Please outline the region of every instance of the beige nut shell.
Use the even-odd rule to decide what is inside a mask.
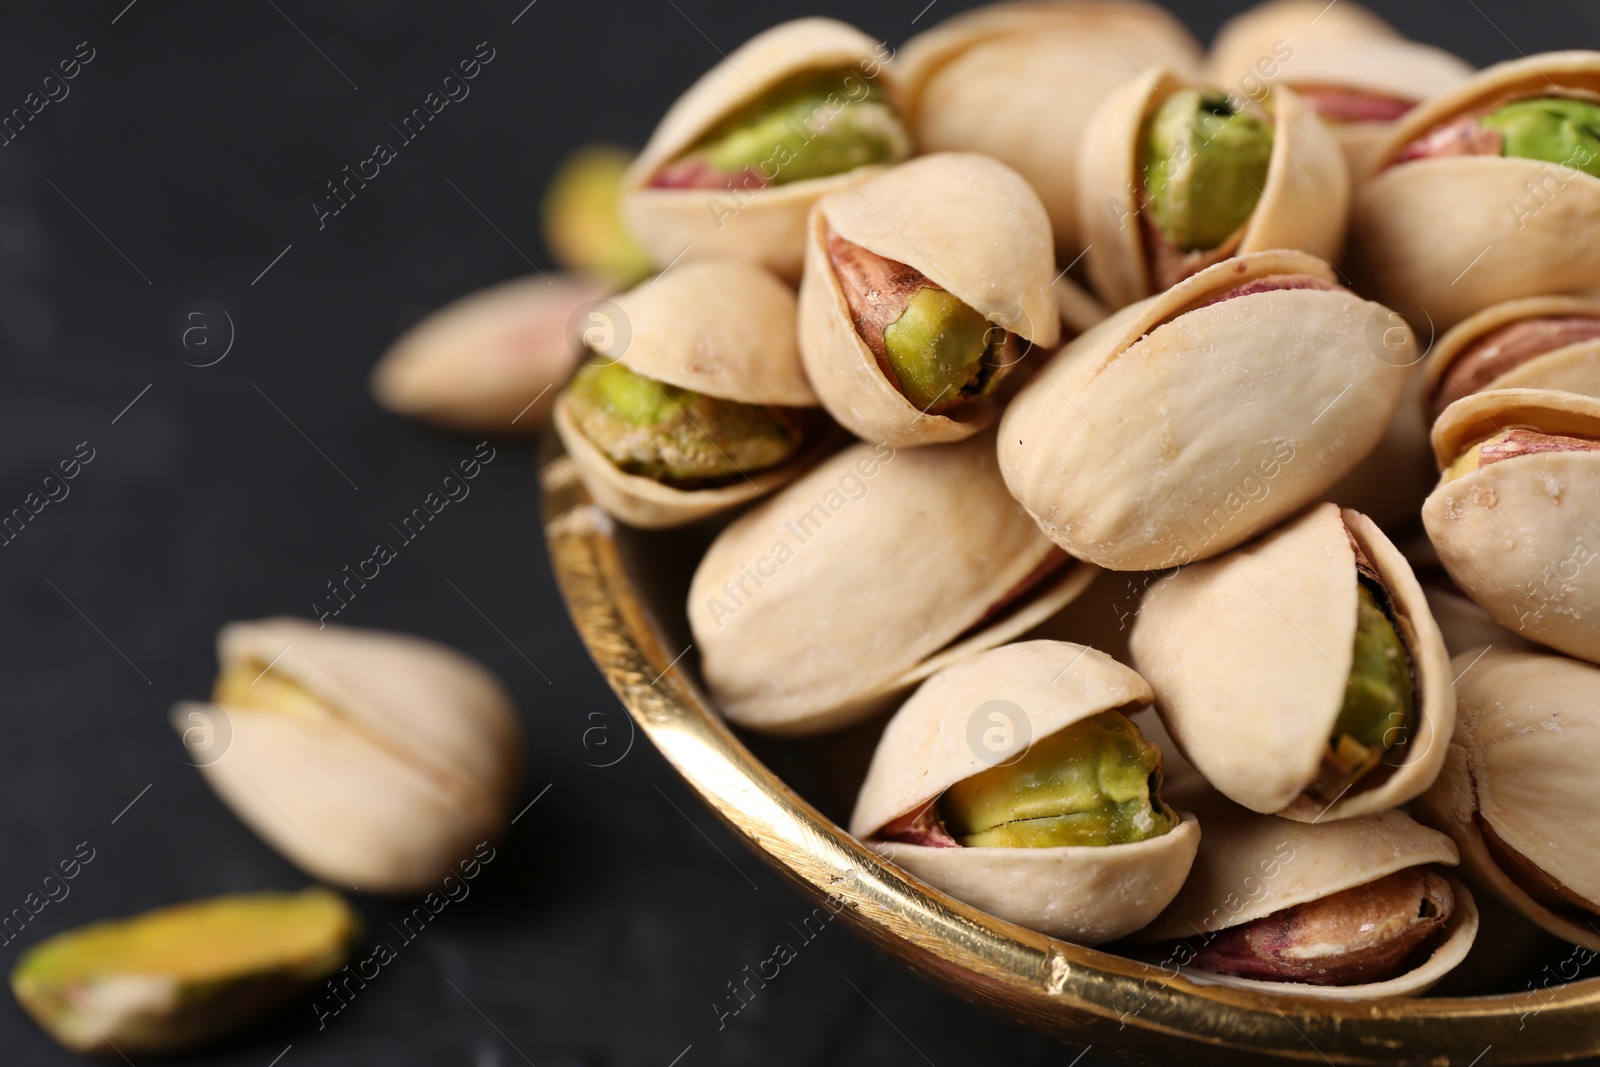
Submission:
[[[1218,84],[1227,85],[1253,67],[1262,56],[1272,56],[1274,46],[1282,42],[1299,52],[1307,42],[1363,42],[1404,39],[1389,23],[1368,8],[1349,0],[1329,6],[1325,0],[1272,0],[1257,5],[1226,20],[1214,37],[1206,65],[1207,74]]]
[[[1427,159],[1386,167],[1397,153],[1441,124],[1512,99],[1566,92],[1592,98],[1600,93],[1600,53],[1572,51],[1538,55],[1490,67],[1460,87],[1414,109],[1400,123],[1371,166],[1376,172],[1358,185],[1353,218],[1351,271],[1363,291],[1413,316],[1425,314],[1438,329],[1446,329],[1484,309],[1504,301],[1538,295],[1600,293],[1600,247],[1572,236],[1589,232],[1600,222],[1600,180],[1575,170],[1535,160],[1494,156],[1461,156]]]
[[[713,543],[694,574],[687,609],[705,678],[726,718],[745,727],[778,734],[815,734],[859,720],[961,657],[1008,641],[1052,615],[1092,581],[1095,570],[1069,562],[1014,609],[989,620],[986,614],[1050,557],[1053,548],[1008,496],[994,463],[992,432],[956,444],[911,450],[861,444],[845,449],[735,521]]]
[[[1526,319],[1554,317],[1588,317],[1600,320],[1600,299],[1552,296],[1538,296],[1499,304],[1473,315],[1442,336],[1423,365],[1425,374],[1425,403],[1430,401],[1450,367],[1476,342],[1497,329]],[[1479,391],[1510,388],[1528,388],[1570,391],[1600,398],[1600,338],[1556,349],[1535,357],[1486,383]]]
[[[228,705],[221,708],[232,733],[228,749],[200,768],[209,784],[237,816],[292,862],[328,884],[379,893],[409,893],[431,888],[481,841],[502,831],[520,773],[521,734],[507,693],[487,668],[449,648],[408,635],[317,624],[291,617],[225,625],[218,635],[218,654],[223,672],[244,660],[256,661],[305,688],[333,713],[327,718]],[[180,732],[215,721],[217,705],[178,704],[172,722]]]
[[[1076,166],[1088,117],[1107,94],[1138,74],[1165,67],[1190,76],[1198,72],[1201,50],[1185,27],[1165,9],[1148,3],[1095,0],[1018,0],[1008,3],[992,3],[951,18],[909,41],[893,65],[906,92],[907,113],[915,138],[924,151],[975,151],[997,158],[1017,170],[1038,191],[1048,213],[1064,264],[1083,248],[1077,225]]]
[[[1129,640],[1136,666],[1154,687],[1158,712],[1186,757],[1216,789],[1244,808],[1299,821],[1333,821],[1382,811],[1420,795],[1437,777],[1454,723],[1455,703],[1445,645],[1407,561],[1374,524],[1359,514],[1322,503],[1264,538],[1223,557],[1185,568],[1149,589]],[[1357,614],[1357,566],[1352,536],[1378,572],[1387,588],[1414,671],[1417,712],[1402,762],[1377,785],[1350,788],[1330,804],[1305,794],[1316,778],[1345,697],[1352,663]]]
[[[1251,812],[1205,790],[1181,798],[1196,811],[1204,829],[1198,856],[1187,883],[1169,908],[1136,938],[1143,943],[1175,940],[1230,928],[1367,883],[1411,867],[1429,864],[1456,865],[1459,851],[1448,836],[1420,824],[1396,809],[1335,821],[1297,823]],[[1479,923],[1475,901],[1457,879],[1449,878],[1457,902],[1444,939],[1427,959],[1407,973],[1384,981],[1346,986],[1319,986],[1306,983],[1261,981],[1185,967],[1186,978],[1261,992],[1340,1000],[1353,1000],[1421,994],[1462,961],[1474,941]]]
[[[661,168],[692,147],[717,122],[790,77],[811,70],[855,68],[859,76],[884,86],[892,102],[899,99],[886,47],[852,27],[834,20],[812,17],[779,24],[749,40],[706,73],[673,104],[622,181],[621,211],[633,233],[658,266],[665,267],[682,255],[685,260],[726,257],[754,260],[793,281],[801,274],[805,218],[814,200],[872,171],[873,167],[749,191],[649,188],[648,183]]]
[[[1581,658],[1600,663],[1600,567],[1593,565],[1600,552],[1600,452],[1548,452],[1506,459],[1440,482],[1423,506],[1423,522],[1442,562],[1456,584],[1502,624],[1523,637]],[[1600,439],[1600,400],[1574,393],[1526,389],[1486,390],[1453,403],[1439,418],[1432,433],[1435,454],[1442,468],[1474,444],[1504,429],[1522,427],[1549,434]]]
[[[1406,363],[1376,341],[1393,328],[1403,333],[1401,351],[1416,343],[1408,327],[1391,325],[1388,310],[1345,291],[1291,290],[1256,294],[1184,313],[1186,309],[1268,274],[1305,273],[1332,281],[1329,265],[1303,253],[1274,250],[1216,264],[1161,295],[1122,310],[1071,343],[1020,392],[1000,421],[1000,462],[1007,484],[1049,536],[1078,557],[1115,570],[1153,570],[1218,554],[1260,533],[1317,498],[1353,468],[1381,438],[1400,397]]]
[[[808,224],[806,266],[799,299],[799,342],[805,368],[825,407],[839,423],[864,440],[902,447],[960,440],[987,426],[994,418],[997,403],[991,397],[961,405],[946,414],[924,414],[888,380],[857,329],[827,250],[827,229],[879,256],[910,266],[994,322],[1042,351],[1054,347],[1060,337],[1062,314],[1056,291],[1050,224],[1037,195],[1015,171],[990,158],[969,153],[939,153],[900,164],[817,202]]]
[[[1091,149],[1080,154],[1078,185],[1080,229],[1087,243],[1085,269],[1096,292],[1109,306],[1119,308],[1154,295],[1158,287],[1149,270],[1142,223],[1140,153],[1144,123],[1166,99],[1188,86],[1184,79],[1162,70],[1147,78],[1130,81],[1106,99],[1090,120],[1083,143]],[[1336,261],[1342,251],[1350,197],[1350,178],[1336,140],[1313,110],[1289,90],[1279,88],[1272,96],[1273,148],[1268,173],[1256,210],[1220,251],[1232,257],[1274,249],[1294,249]]]
[[[995,648],[954,665],[924,683],[891,719],[874,755],[851,821],[851,832],[912,873],[950,894],[1011,922],[1085,944],[1096,944],[1129,934],[1152,920],[1181,888],[1202,835],[1193,816],[1187,816],[1167,834],[1138,843],[1100,847],[1010,848],[999,847],[937,848],[873,839],[882,826],[923,806],[957,782],[991,766],[974,751],[968,736],[969,719],[985,703],[1004,699],[1022,708],[1033,742],[1104,711],[1132,712],[1150,701],[1150,688],[1135,672],[1090,647],[1055,641],[1031,641]]]
[[[1442,775],[1416,806],[1418,817],[1451,835],[1459,846],[1465,871],[1539,926],[1561,938],[1600,951],[1600,935],[1579,911],[1556,911],[1536,901],[1499,867],[1475,818],[1481,816],[1508,845],[1564,885],[1589,900],[1600,900],[1600,828],[1593,817],[1593,768],[1600,755],[1600,668],[1564,657],[1530,651],[1485,648],[1465,652],[1452,663],[1459,679],[1460,719]]]

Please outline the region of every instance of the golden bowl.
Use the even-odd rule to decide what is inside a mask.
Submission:
[[[542,476],[546,536],[555,574],[581,639],[629,714],[700,798],[756,852],[873,943],[959,995],[1046,1033],[1148,1063],[1237,1064],[1280,1058],[1332,1064],[1490,1065],[1559,1062],[1600,1054],[1600,978],[1561,983],[1573,954],[1569,946],[1546,944],[1547,962],[1521,992],[1343,1003],[1263,994],[1202,984],[1162,968],[1060,941],[985,914],[919,881],[863,846],[767,768],[725,724],[691,673],[683,595],[706,533],[644,533],[617,524],[594,505],[558,443],[548,437]],[[1486,912],[1480,941],[1493,940],[1497,920],[1493,901],[1479,899]]]

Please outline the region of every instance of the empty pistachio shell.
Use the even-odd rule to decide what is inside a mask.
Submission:
[[[545,241],[556,261],[565,267],[619,287],[631,286],[652,272],[652,262],[623,223],[620,212],[620,196],[622,180],[634,157],[629,150],[607,145],[588,145],[576,150],[561,162],[543,199],[541,214]]]
[[[1323,123],[1291,92],[1274,93],[1271,112],[1213,90],[1200,93],[1171,72],[1161,71],[1149,79],[1133,79],[1106,98],[1089,122],[1084,144],[1093,148],[1078,156],[1078,196],[1088,276],[1098,295],[1111,307],[1122,307],[1160,292],[1221,259],[1273,249],[1291,249],[1336,258],[1343,245],[1351,183],[1337,145]]]
[[[1562,52],[1534,56],[1491,67],[1464,84],[1415,109],[1401,121],[1373,164],[1376,172],[1359,186],[1355,207],[1351,268],[1356,280],[1377,299],[1402,309],[1423,311],[1443,330],[1494,304],[1530,296],[1600,292],[1600,252],[1588,242],[1571,240],[1600,212],[1600,179],[1584,172],[1590,150],[1579,145],[1572,157],[1558,162],[1508,156],[1505,131],[1483,126],[1479,118],[1508,101],[1556,97],[1593,101],[1600,95],[1600,52]]]
[[[799,342],[807,373],[831,416],[861,438],[898,447],[958,440],[986,426],[994,418],[993,388],[1035,345],[1047,350],[1058,342],[1061,323],[1048,218],[1037,196],[1015,172],[986,156],[943,152],[897,166],[819,201],[808,223],[806,270],[800,293]]]
[[[10,984],[19,1003],[49,1035],[73,1052],[114,1056],[159,1055],[185,1049],[226,1034],[279,1008],[340,967],[360,923],[343,899],[324,889],[310,889],[297,894],[265,893],[219,897],[160,909],[125,920],[101,922],[56,935],[28,949],[13,970]]]
[[[1489,389],[1522,388],[1561,390],[1600,397],[1600,300],[1565,297],[1534,297],[1496,305],[1468,318],[1439,339],[1425,364],[1425,402],[1430,426],[1451,402]]]
[[[898,118],[898,92],[887,64],[890,49],[848,25],[825,18],[806,18],[778,25],[752,38],[704,75],[669,109],[624,181],[623,215],[641,243],[661,268],[676,260],[728,257],[755,260],[792,281],[800,276],[806,213],[818,197],[847,186],[878,164],[896,162],[910,154],[910,142]],[[671,172],[688,161],[700,169],[693,177]],[[805,128],[808,136],[797,139],[796,126]]]
[[[1120,311],[1068,345],[1021,390],[1001,419],[999,455],[1007,485],[1050,536],[1075,556],[1115,570],[1153,570],[1215,555],[1254,537],[1323,494],[1378,442],[1399,399],[1405,372],[1374,339],[1374,323],[1389,324],[1388,311],[1335,286],[1329,266],[1301,253],[1274,250],[1211,266],[1167,293]],[[1401,356],[1416,344],[1404,323],[1393,327]]]
[[[1423,508],[1424,525],[1446,570],[1457,585],[1502,624],[1525,638],[1600,663],[1600,534],[1594,519],[1600,512],[1600,400],[1574,393],[1527,389],[1501,389],[1478,393],[1450,405],[1434,426],[1433,441],[1437,461],[1447,470]]]
[[[714,542],[695,572],[687,610],[706,680],[726,717],[741,725],[772,733],[815,734],[864,717],[964,655],[1010,640],[1053,614],[1091,582],[1094,570],[1065,559],[1007,496],[993,458],[992,432],[953,445],[904,450],[860,444],[838,453],[732,523]]]
[[[1348,1001],[1421,994],[1463,960],[1475,938],[1479,923],[1476,904],[1464,886],[1430,866],[1457,864],[1459,854],[1449,838],[1392,809],[1345,820],[1298,823],[1250,812],[1210,792],[1180,790],[1180,802],[1193,808],[1205,828],[1192,874],[1171,906],[1136,938],[1167,966],[1177,965],[1190,980],[1263,992]]]
[[[1559,937],[1600,951],[1600,835],[1593,817],[1593,768],[1600,755],[1600,668],[1564,657],[1528,651],[1487,648],[1466,651],[1453,662],[1461,712],[1443,772],[1433,788],[1415,804],[1419,818],[1450,834],[1460,848],[1465,872],[1535,923]]]
[[[559,276],[554,279],[535,277],[505,283],[460,299],[429,316],[398,339],[372,371],[371,390],[380,405],[395,413],[450,429],[504,436],[536,434],[542,428],[550,411],[553,387],[566,379],[579,357],[568,337],[569,324],[585,305],[604,298],[608,290],[598,283]]]
[[[433,886],[477,843],[502,831],[520,772],[521,735],[507,693],[487,669],[450,648],[406,635],[280,618],[229,624],[218,633],[219,676],[212,704],[178,704],[172,722],[181,733],[200,723],[214,722],[219,708],[231,730],[231,741],[220,757],[209,754],[201,773],[235,814],[294,864],[323,881],[375,893],[411,893]]]
[[[1172,812],[1159,798],[1160,754],[1124,716],[1150,701],[1150,689],[1136,673],[1092,648],[1053,641],[1031,641],[992,649],[951,666],[923,684],[892,718],[876,750],[851,821],[851,832],[907,870],[951,895],[1009,921],[1087,945],[1130,934],[1153,919],[1181,888],[1201,835],[1195,819]],[[987,728],[1015,731],[998,746],[979,740]],[[995,824],[997,828],[959,840],[973,822]]]
[[[1157,709],[1184,754],[1215,788],[1243,807],[1302,821],[1329,821],[1382,811],[1424,792],[1438,773],[1455,717],[1445,646],[1407,562],[1369,519],[1325,503],[1250,545],[1212,561],[1187,567],[1150,588],[1130,639],[1135,664],[1155,689]]]
[[[1041,196],[1064,264],[1077,256],[1084,244],[1077,217],[1077,162],[1089,118],[1106,96],[1136,75],[1165,67],[1188,77],[1198,72],[1199,45],[1176,18],[1155,4],[1089,0],[1022,0],[988,4],[955,16],[910,40],[895,61],[916,140],[923,151],[970,151],[992,156],[1018,171]]]

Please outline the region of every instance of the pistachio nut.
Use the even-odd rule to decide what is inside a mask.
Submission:
[[[605,298],[608,290],[599,283],[572,276],[520,278],[458,299],[411,328],[394,343],[373,369],[369,388],[379,405],[391,412],[451,430],[506,436],[538,434],[549,417],[553,388],[568,377],[579,358],[567,335],[570,321],[586,305]]]
[[[1088,278],[1102,301],[1119,308],[1161,292],[1205,268],[1230,257],[1272,249],[1292,249],[1337,258],[1344,240],[1351,183],[1335,140],[1314,112],[1290,91],[1274,92],[1269,110],[1222,90],[1196,88],[1169,71],[1158,71],[1147,79],[1133,79],[1108,96],[1087,124],[1085,150],[1077,159],[1079,208]]]
[[[1037,196],[1016,172],[985,156],[942,152],[901,164],[818,201],[808,222],[806,264],[799,305],[799,341],[807,373],[829,414],[858,437],[899,447],[944,442],[967,437],[993,421],[995,389],[1036,344],[1048,350],[1060,339],[1061,311],[1052,283],[1055,274],[1049,222]]]
[[[1600,397],[1600,300],[1565,297],[1536,297],[1499,304],[1474,315],[1443,335],[1426,362],[1426,410],[1430,426],[1450,404],[1466,396],[1492,389],[1525,388],[1560,390]]]
[[[162,1055],[193,1047],[240,1028],[282,1006],[342,966],[360,920],[337,894],[315,888],[292,894],[268,892],[218,897],[159,909],[125,920],[100,922],[52,936],[27,950],[13,970],[10,985],[20,1005],[53,1039],[72,1052],[109,1056]]]
[[[585,366],[556,400],[555,427],[592,496],[609,514],[639,528],[680,526],[750,500],[790,480],[813,458],[824,440],[818,421],[806,410],[818,402],[803,371],[795,340],[796,297],[788,287],[759,265],[733,260],[709,260],[683,264],[615,299],[613,312],[626,327],[593,339]]]
[[[1406,559],[1367,517],[1324,503],[1255,542],[1214,560],[1189,566],[1149,588],[1129,641],[1135,666],[1154,687],[1157,711],[1181,750],[1211,785],[1243,808],[1300,821],[1332,821],[1385,810],[1423,793],[1438,775],[1455,715],[1446,647]]]
[[[897,162],[911,155],[911,141],[901,120],[889,49],[848,25],[825,18],[805,18],[777,25],[753,38],[724,58],[673,104],[623,181],[622,213],[633,232],[660,268],[682,259],[735,258],[757,261],[789,280],[798,280],[803,258],[805,216],[815,200],[860,178],[874,167]]]
[[[1414,805],[1419,819],[1449,834],[1460,848],[1465,873],[1527,918],[1558,937],[1600,951],[1600,834],[1593,823],[1592,770],[1600,752],[1600,668],[1554,654],[1486,647],[1465,652],[1455,659],[1460,716],[1442,773],[1432,789]]]
[[[1450,838],[1394,809],[1337,821],[1293,822],[1243,809],[1213,792],[1180,790],[1174,796],[1194,810],[1205,828],[1192,874],[1175,900],[1136,940],[1149,946],[1141,953],[1178,968],[1191,980],[1269,993],[1350,1001],[1421,994],[1463,960],[1476,937],[1480,917],[1468,889],[1434,865],[1455,865],[1460,855]]]
[[[1272,250],[1217,264],[1161,295],[1121,310],[1071,343],[1024,386],[1001,418],[999,460],[1008,486],[1051,538],[1078,557],[1115,570],[1155,570],[1215,555],[1249,540],[1321,496],[1378,443],[1398,402],[1406,372],[1393,361],[1373,355],[1371,324],[1390,321],[1388,311],[1337,286],[1328,264],[1302,253]],[[1400,353],[1416,348],[1408,326],[1392,327]]]
[[[1600,290],[1600,250],[1574,238],[1600,211],[1600,141],[1593,120],[1600,115],[1600,51],[1540,54],[1488,68],[1461,86],[1418,107],[1401,120],[1372,163],[1371,177],[1359,184],[1354,213],[1351,272],[1363,291],[1392,306],[1424,310],[1438,329],[1446,329],[1495,304],[1532,296],[1591,294]]]
[[[1452,580],[1501,624],[1525,638],[1584,659],[1600,662],[1600,537],[1595,518],[1600,512],[1600,399],[1575,393],[1528,389],[1500,389],[1477,393],[1450,405],[1434,426],[1432,438],[1436,456],[1444,474],[1421,512],[1425,528]]]
[[[1402,551],[1410,564],[1427,601],[1429,610],[1439,628],[1448,653],[1453,657],[1465,651],[1491,645],[1504,649],[1533,648],[1531,643],[1500,624],[1456,585],[1440,562],[1437,552],[1425,533],[1419,532],[1402,544]]]
[[[641,281],[654,270],[650,260],[621,219],[620,198],[623,178],[634,157],[631,151],[611,145],[591,144],[576,149],[559,164],[541,203],[541,220],[545,242],[555,260],[565,268],[622,288]]]
[[[851,832],[905,870],[967,903],[1011,922],[1086,945],[1125,936],[1150,922],[1182,887],[1201,836],[1195,818],[1175,812],[1160,798],[1162,752],[1125,716],[1149,703],[1151,689],[1135,672],[1087,646],[1040,640],[993,648],[948,667],[926,682],[896,711],[879,742],[851,819]],[[1019,752],[995,751],[971,741],[973,719],[1000,701],[995,728],[1027,731],[1012,738]]]
[[[898,696],[968,655],[1013,639],[1052,615],[1091,583],[1095,570],[1070,560],[1047,540],[1008,495],[995,464],[993,431],[954,444],[907,450],[859,444],[838,453],[734,521],[714,541],[694,574],[687,609],[704,676],[725,717],[742,726],[775,734],[813,734],[848,725],[892,704]]]
[[[909,40],[895,64],[906,95],[908,120],[922,151],[971,151],[994,157],[1014,169],[1037,191],[1045,207],[1063,266],[1075,258],[1085,245],[1078,223],[1077,164],[1089,117],[1105,97],[1135,75],[1166,67],[1188,77],[1197,74],[1201,50],[1189,32],[1172,14],[1155,4],[1097,0],[1017,0],[987,4],[949,19]]]
[[[520,775],[521,733],[507,692],[487,669],[450,648],[407,635],[285,618],[227,624],[217,635],[219,673],[211,704],[179,703],[171,713],[180,734],[215,721],[219,708],[232,732],[226,751],[202,763],[202,774],[233,812],[286,858],[317,879],[371,893],[407,894],[433,886],[480,842],[502,832]]]

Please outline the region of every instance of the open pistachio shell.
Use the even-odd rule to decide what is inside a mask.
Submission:
[[[411,893],[433,886],[480,842],[501,832],[520,776],[521,735],[507,692],[487,669],[450,648],[412,636],[283,618],[229,624],[218,633],[219,680],[215,704],[178,704],[171,720],[180,733],[210,728],[220,737],[219,709],[231,734],[224,752],[202,752],[201,773],[234,813],[290,861],[324,882],[374,893]]]
[[[992,649],[947,668],[927,682],[901,707],[884,731],[861,791],[851,823],[851,832],[916,876],[962,900],[1009,921],[1084,944],[1096,944],[1132,933],[1153,919],[1181,888],[1200,840],[1200,828],[1192,816],[1185,816],[1165,833],[1126,845],[1037,847],[936,847],[881,840],[877,835],[888,824],[923,807],[957,783],[993,766],[994,755],[971,740],[971,722],[989,702],[1007,701],[1035,744],[1100,712],[1133,712],[1150,701],[1150,687],[1132,670],[1087,646],[1051,641],[1031,641]]]
[[[850,69],[865,82],[885,87],[892,102],[898,99],[893,70],[885,63],[890,49],[845,23],[823,18],[805,18],[778,25],[749,40],[700,78],[668,111],[623,181],[622,213],[639,241],[662,268],[682,255],[685,260],[730,256],[760,262],[788,280],[798,279],[802,265],[805,217],[814,201],[871,171],[865,167],[843,174],[748,190],[652,188],[648,183],[663,166],[683,153],[720,121],[792,77],[806,72]]]
[[[1092,581],[1095,570],[1069,561],[1055,571],[1056,551],[1008,496],[994,463],[992,432],[956,444],[915,450],[858,444],[830,458],[731,524],[708,549],[689,588],[688,615],[706,679],[724,714],[735,723],[775,734],[814,734],[863,718],[963,656],[1009,641],[1050,616]]]
[[[1155,4],[1093,0],[1017,0],[988,4],[951,18],[909,41],[894,64],[906,94],[908,119],[923,151],[972,151],[992,156],[1015,169],[1040,193],[1064,264],[1083,248],[1077,221],[1076,166],[1088,119],[1105,96],[1139,73],[1165,67],[1189,76],[1198,72],[1200,47],[1179,21]]]
[[[647,378],[724,400],[787,407],[814,407],[818,402],[802,367],[795,338],[796,299],[791,289],[758,264],[726,259],[682,264],[614,299],[613,314],[620,320],[614,329],[595,335],[589,359],[596,364],[616,362]],[[555,427],[594,499],[610,514],[638,528],[661,528],[686,524],[746,502],[787,482],[817,458],[816,441],[787,462],[720,486],[686,489],[622,470],[577,427],[566,391],[556,401]]]
[[[1600,97],[1600,52],[1561,52],[1533,56],[1493,66],[1456,89],[1419,106],[1401,120],[1372,165],[1375,174],[1358,185],[1353,218],[1351,271],[1364,292],[1409,314],[1424,313],[1443,330],[1494,304],[1531,295],[1600,293],[1600,247],[1571,235],[1587,231],[1600,213],[1600,180],[1563,164],[1494,155],[1448,155],[1394,164],[1401,151],[1441,126],[1519,98],[1568,95],[1590,100]]]
[[[943,414],[923,414],[887,376],[859,331],[827,249],[830,231],[878,256],[912,268],[994,324],[1043,350],[1053,347],[1060,337],[1061,309],[1051,283],[1056,275],[1048,220],[1037,195],[1017,173],[993,159],[969,153],[939,153],[896,166],[818,202],[808,223],[806,267],[800,293],[799,338],[806,371],[831,416],[862,439],[899,447],[946,442],[968,437],[993,421],[996,403],[990,398],[969,400]]]
[[[1458,586],[1502,624],[1526,638],[1581,658],[1600,662],[1600,526],[1600,450],[1540,451],[1446,474],[1423,507],[1423,522],[1446,570]],[[1451,404],[1433,427],[1433,444],[1440,466],[1447,469],[1474,446],[1504,430],[1525,429],[1541,434],[1587,439],[1600,445],[1600,399],[1573,393],[1526,389],[1502,389],[1479,393]]]
[[[1273,250],[1217,264],[1159,296],[1121,310],[1070,344],[1023,388],[1001,419],[999,455],[1007,485],[1050,536],[1075,556],[1115,570],[1154,570],[1215,555],[1246,541],[1321,496],[1377,444],[1397,404],[1404,379],[1404,352],[1417,343],[1404,323],[1392,326],[1388,310],[1338,289],[1284,289],[1208,303],[1265,278],[1296,274],[1331,286],[1334,274],[1327,264],[1303,253]],[[1392,329],[1394,345],[1380,339]]]
[[[1425,402],[1431,422],[1453,401],[1470,392],[1510,388],[1562,390],[1600,398],[1600,337],[1586,338],[1519,358],[1515,352],[1500,351],[1499,358],[1484,359],[1481,368],[1464,374],[1462,381],[1450,380],[1463,357],[1475,356],[1480,345],[1493,342],[1492,334],[1535,320],[1590,319],[1600,329],[1600,300],[1571,297],[1543,296],[1505,302],[1473,315],[1440,338],[1425,363]]]
[[[1128,82],[1109,96],[1091,118],[1083,139],[1087,150],[1077,157],[1080,228],[1088,247],[1084,257],[1088,276],[1097,294],[1110,306],[1120,308],[1167,289],[1148,256],[1142,205],[1141,143],[1147,119],[1172,95],[1189,86],[1184,79],[1166,70]],[[1274,92],[1268,121],[1273,129],[1272,155],[1260,197],[1247,222],[1211,254],[1219,258],[1277,249],[1298,250],[1336,261],[1343,247],[1351,184],[1336,141],[1321,120],[1291,91]]]
[[[1218,559],[1186,567],[1150,588],[1129,640],[1135,664],[1155,689],[1157,710],[1186,757],[1216,789],[1246,808],[1299,821],[1330,821],[1383,811],[1423,793],[1438,775],[1455,717],[1447,651],[1407,561],[1374,524],[1359,514],[1324,503],[1258,541]],[[1411,722],[1374,768],[1331,798],[1314,793],[1351,683],[1358,622],[1358,548],[1382,585],[1412,680]]]
[[[1449,834],[1460,848],[1464,870],[1529,919],[1560,938],[1600,951],[1600,830],[1594,818],[1593,769],[1600,756],[1600,668],[1564,657],[1530,651],[1484,648],[1465,652],[1454,661],[1461,715],[1443,771],[1434,786],[1415,806],[1419,818]],[[1589,902],[1587,910],[1571,898]]]
[[[1459,853],[1449,837],[1418,823],[1396,809],[1343,820],[1299,823],[1250,812],[1212,793],[1176,791],[1181,803],[1194,808],[1205,830],[1192,873],[1173,904],[1135,938],[1141,942],[1176,942],[1182,938],[1192,951],[1173,946],[1166,960],[1193,980],[1268,993],[1346,1000],[1422,994],[1464,959],[1474,940],[1479,923],[1476,905],[1463,885],[1449,877],[1455,905],[1432,951],[1404,973],[1384,980],[1351,985],[1326,985],[1245,978],[1187,966],[1194,948],[1209,944],[1216,934],[1297,906],[1308,904],[1413,868],[1431,864],[1456,865]]]

